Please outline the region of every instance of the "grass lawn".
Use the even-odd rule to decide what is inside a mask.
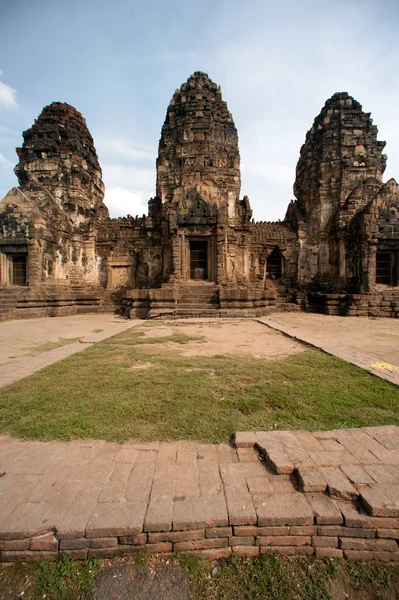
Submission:
[[[42,370],[27,378],[0,390],[0,431],[24,438],[47,440],[81,438],[97,438],[120,441],[130,438],[145,440],[191,439],[206,442],[227,441],[236,430],[302,429],[325,429],[374,425],[399,424],[399,391],[397,387],[341,360],[313,349],[306,350],[282,359],[269,360],[246,355],[181,356],[177,350],[187,344],[206,344],[204,337],[185,335],[183,326],[177,327],[166,337],[147,337],[157,325],[150,323],[122,333]]]
[[[93,588],[95,577],[102,569],[111,569],[114,577],[130,565],[129,574],[124,576],[124,581],[134,579],[135,569],[145,569],[150,582],[156,570],[162,568],[170,569],[170,577],[174,576],[176,568],[182,569],[188,579],[191,600],[338,600],[345,598],[364,600],[375,598],[383,600],[393,600],[399,596],[399,572],[396,566],[388,563],[363,564],[346,560],[318,560],[313,558],[293,559],[269,555],[264,555],[255,560],[235,557],[220,561],[217,575],[212,577],[212,564],[195,556],[177,554],[167,559],[142,554],[133,558],[107,560],[102,562],[93,560],[79,563],[64,557],[57,563],[42,562],[0,567],[0,586],[7,598],[25,598],[29,600],[84,600]],[[153,595],[144,594],[139,597],[151,599]]]

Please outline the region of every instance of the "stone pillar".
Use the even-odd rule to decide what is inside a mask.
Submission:
[[[372,245],[362,244],[361,273],[361,293],[367,293],[374,290],[376,282],[376,263],[377,245]]]
[[[346,248],[344,239],[340,239],[339,242],[339,281],[341,289],[344,289],[346,285]]]
[[[28,285],[31,286],[40,285],[42,276],[42,253],[41,244],[40,240],[32,239],[28,248],[27,273],[27,277]]]

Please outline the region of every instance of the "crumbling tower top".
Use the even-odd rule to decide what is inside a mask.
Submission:
[[[346,92],[338,92],[327,100],[319,115],[315,119],[312,127],[307,133],[305,142],[300,151],[300,157],[297,164],[294,191],[298,201],[298,206],[304,215],[315,215],[321,211],[328,214],[331,209],[342,207],[353,189],[362,182],[370,178],[381,183],[387,157],[382,153],[385,143],[377,140],[378,129],[373,123],[369,113],[364,112],[360,103]]]
[[[23,133],[24,142],[21,148],[16,148],[20,160],[15,169],[21,189],[40,193],[44,188],[61,207],[72,213],[77,213],[84,217],[88,217],[92,211],[100,207],[106,212],[103,202],[104,194],[104,185],[102,181],[102,174],[92,137],[82,116],[74,107],[66,103],[54,102],[44,108],[32,126]]]
[[[232,117],[222,97],[220,88],[205,73],[195,72],[175,93],[168,107],[165,121],[162,129],[157,164],[157,194],[164,203],[172,200],[184,203],[197,196],[204,201],[219,207],[224,203],[234,203],[238,201],[240,190],[240,162],[237,131]]]

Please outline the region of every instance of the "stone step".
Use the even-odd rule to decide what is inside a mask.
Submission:
[[[176,310],[205,310],[209,311],[215,310],[219,310],[220,306],[219,304],[215,304],[211,305],[207,304],[199,303],[194,304],[178,303],[175,307]]]
[[[200,298],[196,297],[198,298],[182,298],[178,300],[177,299],[177,304],[197,304],[199,303],[209,305],[215,304],[219,304],[219,303],[218,299],[206,299]]]

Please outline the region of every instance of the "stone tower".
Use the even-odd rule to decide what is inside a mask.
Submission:
[[[304,225],[301,234],[301,255],[298,267],[298,277],[300,281],[323,286],[327,289],[334,290],[345,288],[348,277],[346,265],[348,253],[345,242],[347,225],[356,212],[364,208],[382,185],[382,178],[386,163],[386,156],[382,153],[385,143],[377,140],[378,131],[368,113],[363,112],[361,104],[345,92],[335,94],[327,101],[308,132],[297,164],[294,190],[297,200],[296,205]]]
[[[24,142],[22,148],[17,148],[19,160],[15,170],[22,191],[39,195],[45,191],[46,196],[52,197],[57,206],[66,211],[75,225],[92,218],[99,211],[103,219],[109,215],[103,202],[104,194],[104,185],[102,181],[102,173],[98,160],[92,137],[82,116],[75,108],[65,103],[55,102],[44,108],[32,127],[23,133]]]
[[[103,202],[104,190],[102,175],[92,137],[82,116],[75,108],[67,104],[55,102],[43,109],[31,128],[23,133],[24,142],[21,148],[17,148],[19,162],[15,168],[20,187],[11,189],[0,205],[0,219],[3,225],[0,237],[1,255],[1,277],[4,285],[13,284],[18,281],[20,285],[98,285],[101,278],[100,262],[95,251],[95,239],[99,225],[109,218],[108,210]]]
[[[210,283],[226,283],[232,280],[236,281],[237,272],[243,281],[248,275],[248,254],[240,237],[248,233],[251,214],[248,198],[240,199],[240,160],[236,127],[219,88],[205,73],[195,72],[175,93],[168,107],[165,122],[162,129],[157,164],[157,197],[162,206],[168,225],[170,252],[164,261],[171,275],[170,281],[174,283],[199,280]]]
[[[305,218],[312,220],[312,228],[321,231],[327,226],[333,213],[344,205],[350,194],[357,185],[370,178],[381,184],[386,164],[386,156],[381,153],[386,143],[377,141],[377,127],[373,124],[369,113],[363,112],[361,104],[345,92],[335,94],[327,100],[319,115],[315,119],[312,127],[307,133],[305,142],[301,149],[296,171],[296,179],[294,185],[294,193],[298,201],[298,207]]]
[[[204,201],[210,209],[224,212],[227,206],[229,217],[235,217],[235,206],[239,199],[240,189],[240,161],[237,130],[226,104],[222,99],[221,90],[205,73],[195,72],[175,93],[168,107],[159,145],[159,153],[157,163],[157,195],[166,203],[173,200],[183,208],[197,199]]]

